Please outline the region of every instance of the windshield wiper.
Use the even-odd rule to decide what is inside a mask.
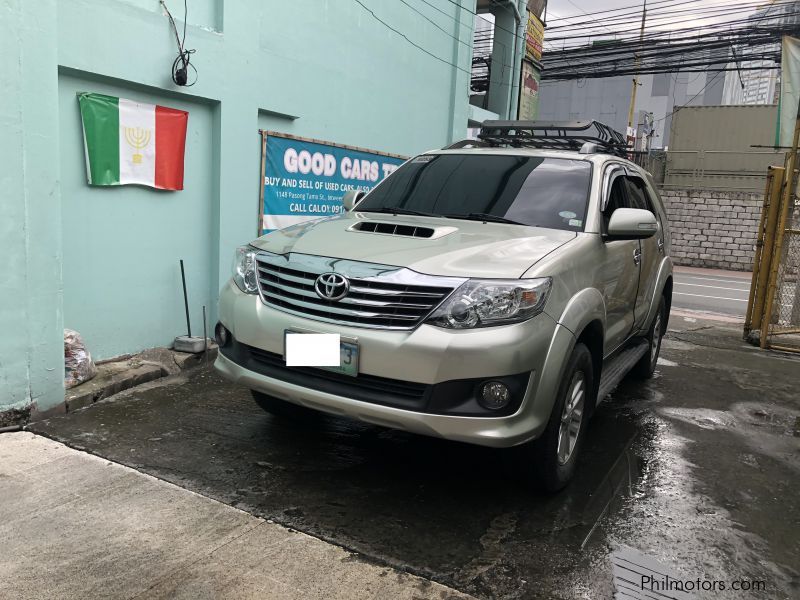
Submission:
[[[449,218],[461,219],[500,223],[520,225],[527,225],[527,224],[502,217],[486,213],[474,212],[466,214],[449,214],[443,215]]]
[[[369,212],[384,213],[402,215],[422,216],[429,217],[436,217],[440,219],[441,215],[433,213],[413,210],[400,207],[379,207],[381,208],[367,209],[356,209],[360,212]]]

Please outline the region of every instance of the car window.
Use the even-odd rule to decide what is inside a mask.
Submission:
[[[631,202],[631,207],[647,210],[654,212],[652,204],[650,200],[643,181],[637,177],[625,177],[627,185],[627,189]]]
[[[602,213],[603,221],[603,231],[607,231],[608,224],[612,213],[619,208],[630,208],[630,203],[628,197],[624,175],[619,175],[613,179],[611,187],[609,191],[609,196],[605,208]]]
[[[592,170],[591,162],[581,160],[505,155],[467,154],[421,155],[407,162],[369,193],[358,205],[357,211],[367,211],[393,207],[443,215],[467,215],[471,213],[482,213],[511,220],[527,225],[582,232],[585,224]]]

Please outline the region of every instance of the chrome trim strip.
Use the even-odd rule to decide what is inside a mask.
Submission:
[[[259,271],[261,271],[266,274],[293,282],[313,286],[315,278],[302,278],[295,276],[287,274],[282,273],[279,271],[273,271],[268,269],[264,269],[259,267]]]
[[[416,320],[421,317],[418,315],[406,315],[369,312],[347,309],[325,305],[315,304],[294,299],[288,299],[283,296],[267,291],[263,291],[263,295],[275,298],[283,302],[321,312],[329,312],[346,316],[350,316],[367,319],[372,318],[379,318],[395,320]]]
[[[431,298],[436,299],[441,298],[443,294],[424,292],[409,291],[389,290],[383,290],[375,288],[356,286],[351,285],[350,290],[357,293],[370,294],[385,296],[410,296],[424,298]],[[443,295],[449,295],[448,291]]]
[[[434,305],[430,304],[395,303],[347,297],[336,301],[342,303],[367,306],[372,306],[384,308],[395,308],[417,310],[430,310]],[[290,286],[286,286],[272,281],[259,278],[259,282],[267,286],[280,289],[292,294],[299,295],[319,300],[324,300],[314,292],[299,288]],[[287,302],[292,301],[287,298]]]

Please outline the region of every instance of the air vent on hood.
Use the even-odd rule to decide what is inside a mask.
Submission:
[[[359,221],[348,228],[349,231],[408,237],[413,237],[427,239],[437,239],[454,232],[458,231],[458,227],[444,226],[427,227],[409,223],[404,223],[384,222],[368,220]]]
[[[350,228],[357,231],[401,236],[425,238],[432,238],[435,232],[434,228],[422,227],[407,224],[389,223],[370,221],[360,221]]]

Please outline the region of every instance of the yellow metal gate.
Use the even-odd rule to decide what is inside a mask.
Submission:
[[[755,256],[750,296],[744,329],[744,338],[765,348],[796,352],[800,352],[800,211],[795,193],[797,182],[797,170],[793,181],[787,181],[785,168],[769,167]]]

